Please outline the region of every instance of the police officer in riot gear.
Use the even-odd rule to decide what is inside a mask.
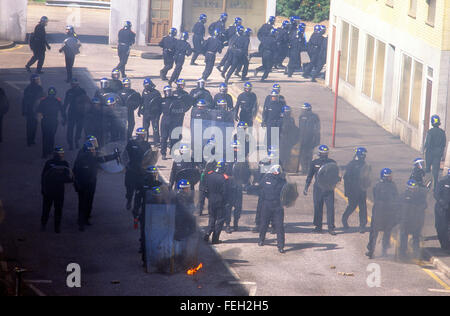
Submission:
[[[249,127],[253,127],[253,121],[256,115],[258,106],[256,94],[252,90],[252,85],[249,81],[244,84],[244,91],[239,95],[236,103],[235,112],[235,120],[245,122]]]
[[[56,96],[56,90],[53,86],[48,89],[48,96],[42,99],[41,100],[37,108],[36,112],[42,114],[41,126],[42,132],[42,136],[43,152],[42,157],[45,158],[52,153],[55,146],[55,137],[58,125],[58,115],[60,114],[63,120],[62,123],[64,127],[66,123],[66,116],[64,112],[61,100]]]
[[[142,94],[142,100],[141,105],[138,111],[138,115],[143,117],[143,127],[147,132],[147,137],[148,139],[149,131],[150,124],[151,122],[153,133],[153,143],[157,145],[160,144],[160,137],[159,124],[161,113],[161,104],[162,100],[161,93],[157,90],[155,85],[150,78],[146,78],[143,83],[144,87]]]
[[[296,71],[301,71],[302,67],[301,58],[301,52],[306,50],[306,40],[304,36],[304,28],[300,25],[294,37],[293,35],[289,40],[288,53],[289,61],[287,69],[287,73],[288,77],[292,77],[293,73]]]
[[[437,233],[438,239],[440,243],[442,249],[449,251],[450,249],[450,233],[449,229],[450,225],[450,169],[449,169],[446,176],[439,182],[434,191],[434,197],[436,201],[435,208],[435,226]]]
[[[46,16],[42,16],[39,22],[36,26],[33,33],[30,36],[30,47],[33,52],[33,55],[26,65],[25,67],[28,72],[32,72],[30,67],[37,61],[38,62],[36,72],[38,74],[43,74],[42,69],[44,62],[46,49],[51,50],[50,44],[48,44],[45,27],[46,27],[48,23],[48,19]]]
[[[177,176],[180,171],[187,169],[196,169],[197,167],[193,160],[192,154],[189,146],[185,144],[181,144],[178,152],[179,156],[178,159],[174,159],[169,179],[169,188],[172,190],[177,182]],[[194,185],[193,182],[190,186],[193,191],[194,189]]]
[[[43,205],[41,221],[41,231],[45,231],[46,226],[48,222],[51,209],[53,205],[55,209],[55,220],[54,227],[55,233],[60,233],[64,200],[65,183],[69,183],[73,181],[73,176],[68,163],[64,158],[64,148],[57,146],[53,152],[53,158],[47,161],[46,162],[41,175],[41,183],[43,199]]]
[[[205,23],[207,22],[207,18],[206,14],[200,14],[199,20],[194,26],[192,30],[193,36],[193,52],[194,50],[193,56],[190,63],[192,65],[197,65],[195,62],[199,55],[203,53],[203,47],[205,32]]]
[[[276,56],[276,48],[277,46],[275,37],[277,32],[277,29],[272,29],[271,33],[263,38],[260,46],[261,50],[262,58],[262,67],[257,68],[255,71],[255,76],[256,78],[259,71],[264,70],[264,74],[261,78],[261,81],[265,81],[272,69]]]
[[[163,50],[163,54],[164,66],[162,70],[161,68],[160,74],[161,80],[168,80],[166,76],[167,76],[167,72],[173,67],[174,62],[175,46],[176,48],[177,38],[176,40],[177,31],[175,28],[171,28],[169,32],[169,35],[165,36],[160,42],[159,45]]]
[[[281,204],[281,191],[286,182],[285,178],[282,173],[281,166],[279,165],[275,165],[271,167],[270,172],[264,175],[260,184],[260,195],[262,200],[261,207],[261,224],[259,234],[259,246],[264,246],[265,238],[270,221],[272,221],[277,235],[277,245],[279,253],[284,253],[285,240],[284,223],[284,210]]]
[[[425,187],[426,185],[424,182],[424,178],[426,174],[424,168],[425,164],[425,160],[422,158],[415,158],[413,164],[414,162],[414,166],[409,179],[413,180],[420,186]]]
[[[228,13],[222,13],[218,21],[211,23],[208,28],[208,31],[211,37],[214,36],[216,29],[217,31],[217,36],[220,41],[221,41],[223,46],[224,46],[224,42],[228,39],[226,39],[225,30],[226,32],[225,25],[228,17]]]
[[[126,206],[127,210],[130,210],[132,206],[132,200],[134,195],[140,184],[140,180],[142,177],[143,167],[142,163],[145,155],[147,151],[151,150],[151,146],[145,139],[147,133],[144,128],[138,128],[136,131],[136,138],[129,140],[127,144],[126,149],[129,159],[129,161],[126,167],[125,180],[126,194],[127,204]]]
[[[75,190],[78,192],[79,204],[78,211],[79,209],[78,220],[79,230],[84,231],[86,225],[91,225],[89,220],[91,216],[93,203],[96,187],[99,164],[116,159],[121,155],[118,151],[110,155],[104,156],[98,156],[94,144],[88,140],[83,146],[83,150],[79,155],[75,161],[73,170]]]
[[[249,41],[250,41],[249,37],[244,35],[245,30],[243,26],[236,26],[236,37],[230,45],[231,53],[231,66],[228,71],[226,77],[224,72],[222,72],[222,76],[225,77],[225,83],[227,83],[231,77],[231,76],[240,66],[244,64],[245,53],[248,49]]]
[[[437,115],[433,115],[431,118],[431,123],[433,127],[427,132],[424,148],[426,164],[426,173],[432,172],[433,177],[434,181],[434,187],[435,189],[438,182],[440,167],[440,161],[442,160],[447,142],[446,141],[446,135],[444,130],[439,127],[441,124],[440,117]]]
[[[226,53],[217,67],[217,68],[222,74],[222,76],[224,76],[223,72],[231,65],[232,55],[232,48],[233,44],[237,37],[238,36],[237,31],[238,28],[241,27],[242,19],[236,16],[234,24],[228,27],[224,34],[225,42],[224,41],[224,46],[228,46],[227,52]],[[227,65],[227,67],[224,66]]]
[[[276,57],[274,63],[274,67],[277,68],[285,68],[285,66],[283,66],[283,62],[287,55],[289,47],[289,35],[290,23],[288,20],[284,20],[286,21],[283,21],[281,26],[277,30],[275,39],[276,39],[277,50],[276,51]]]
[[[374,254],[378,234],[381,230],[383,232],[382,249],[383,256],[386,256],[389,247],[392,228],[397,224],[397,215],[396,211],[398,207],[398,193],[396,185],[392,180],[392,170],[388,168],[383,168],[380,173],[380,180],[373,189],[373,193],[374,203],[372,211],[372,218],[370,230],[369,241],[367,248],[366,256],[372,259]]]
[[[129,56],[130,52],[130,48],[135,42],[136,35],[131,29],[132,25],[130,21],[126,21],[123,28],[119,31],[118,36],[118,54],[120,61],[116,68],[121,72],[122,78],[126,78],[125,69]]]
[[[208,199],[208,208],[209,216],[208,229],[203,239],[207,242],[212,234],[212,244],[216,244],[220,243],[219,237],[226,219],[226,210],[225,205],[229,199],[230,191],[229,177],[225,172],[225,166],[223,161],[219,161],[216,166],[215,170],[209,171],[205,176],[205,185],[206,195]]]
[[[184,65],[185,59],[186,56],[190,56],[192,53],[192,49],[190,45],[187,41],[189,37],[189,36],[188,32],[183,32],[181,35],[180,39],[176,41],[175,48],[174,56],[175,68],[173,72],[169,81],[169,85],[173,84],[172,83],[177,81],[181,73],[183,65]]]
[[[179,125],[181,115],[184,119],[184,108],[180,107],[183,105],[177,102],[177,97],[173,95],[172,88],[169,86],[164,86],[164,97],[161,104],[162,111],[161,126],[161,151],[162,159],[166,161],[167,147],[171,150],[173,145],[177,140],[171,138],[172,132],[175,128],[183,124]]]
[[[106,101],[107,95],[114,92],[112,88],[110,86],[110,82],[108,78],[104,77],[100,79],[100,88],[96,90],[94,97],[100,99],[101,103],[104,105],[106,105]]]
[[[301,167],[301,174],[306,175],[310,169],[310,165],[313,157],[313,152],[314,148],[320,144],[320,121],[319,116],[312,111],[312,106],[308,103],[304,103],[302,107],[302,111],[299,117],[299,138],[300,148],[299,159],[299,163]]]
[[[408,246],[408,236],[412,234],[412,246],[415,258],[420,258],[420,241],[421,231],[423,227],[425,218],[425,211],[427,207],[427,189],[421,186],[414,180],[411,179],[407,181],[407,187],[404,193],[400,195],[401,211],[400,216],[400,236],[399,257],[402,259],[406,259],[406,254]]]
[[[69,149],[73,150],[75,141],[75,147],[78,148],[79,146],[79,142],[84,125],[84,120],[85,112],[89,109],[86,109],[84,101],[87,96],[85,90],[80,87],[77,79],[73,77],[71,84],[71,89],[67,90],[64,100],[64,113],[66,113],[68,119],[67,134],[67,140],[69,145]],[[74,128],[75,130],[75,140],[74,137]]]
[[[194,195],[191,188],[191,183],[186,179],[182,179],[177,182],[176,187],[175,206],[176,204],[175,217],[175,227],[174,240],[181,240],[185,239],[191,235],[196,231],[196,226],[195,219],[193,215],[194,209]]]
[[[214,106],[216,106],[218,101],[222,99],[226,101],[227,103],[227,109],[228,111],[232,111],[234,108],[233,104],[233,100],[230,94],[228,94],[228,87],[226,83],[221,83],[219,86],[219,93],[215,94],[213,102]]]
[[[221,53],[223,48],[223,43],[220,38],[220,31],[221,30],[217,29],[213,31],[213,35],[206,40],[203,45],[203,50],[205,57],[205,68],[202,75],[202,78],[205,82],[211,74],[214,67],[215,62],[217,53]]]
[[[328,232],[332,235],[336,235],[334,220],[335,213],[334,204],[334,190],[325,191],[318,185],[317,176],[313,188],[314,212],[314,223],[315,228],[312,232],[321,233],[322,231],[323,206],[325,202],[327,210],[327,218]],[[320,168],[326,164],[333,163],[337,163],[328,157],[329,149],[327,145],[321,145],[318,150],[319,158],[312,161],[306,181],[305,188],[303,192],[306,196],[313,178],[318,172]]]
[[[191,89],[190,95],[193,99],[193,104],[196,105],[200,99],[201,99],[205,100],[207,107],[212,108],[215,106],[214,103],[213,98],[210,92],[205,88],[206,84],[205,79],[201,78],[197,81],[197,87],[192,90]]]
[[[44,93],[39,75],[33,74],[30,78],[30,84],[25,88],[23,96],[22,107],[22,113],[26,118],[26,131],[27,145],[30,146],[35,144],[35,140],[37,127],[38,123],[37,118],[37,114],[36,110],[39,103],[40,99],[44,97]]]
[[[114,93],[118,93],[123,89],[123,85],[121,80],[120,79],[120,71],[117,69],[112,70],[111,79],[109,83],[109,87]]]
[[[364,234],[367,221],[367,206],[366,202],[368,185],[363,184],[362,181],[367,181],[367,179],[363,179],[362,170],[366,164],[365,159],[368,151],[363,147],[357,147],[354,158],[346,167],[346,171],[343,178],[344,182],[345,196],[348,197],[348,205],[342,217],[342,222],[344,229],[348,229],[348,219],[358,206],[359,208],[359,212],[360,232]]]
[[[127,123],[128,121],[127,137],[128,139],[132,137],[132,135],[135,125],[135,112],[140,106],[142,101],[141,99],[141,95],[133,89],[131,87],[131,80],[125,77],[122,81],[123,85],[123,89],[119,92],[119,96],[122,100],[121,105],[127,108]]]
[[[279,98],[279,94],[276,90],[272,90],[271,96],[270,100],[266,100],[263,111],[262,116],[262,122],[261,126],[267,128],[266,133],[267,146],[271,146],[272,142],[272,128],[281,128],[281,115],[282,109],[286,104]],[[279,139],[276,140],[279,144]]]
[[[214,157],[215,151],[215,139],[211,137],[207,142],[203,150],[206,154],[202,156],[203,158],[201,169],[202,169],[201,178],[199,186],[199,195],[198,204],[199,216],[203,215],[204,206],[207,193],[206,192],[206,183],[205,178],[207,174],[215,169],[217,162]]]
[[[323,35],[325,32],[325,28],[319,25],[315,25],[314,32],[311,36],[307,44],[307,51],[310,58],[310,63],[305,67],[303,77],[308,79],[311,75],[311,81],[315,82],[316,77],[320,74],[321,70],[326,62],[327,39]]]
[[[65,54],[65,62],[66,66],[67,76],[66,82],[69,83],[72,81],[72,71],[76,55],[80,53],[79,49],[81,46],[81,44],[76,33],[75,32],[73,26],[68,25],[70,26],[66,26],[66,32],[67,38],[64,40],[63,45],[58,52]]]

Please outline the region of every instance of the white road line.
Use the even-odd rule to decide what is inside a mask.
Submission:
[[[440,289],[428,289],[428,291],[433,292],[446,293],[450,293],[450,290]]]

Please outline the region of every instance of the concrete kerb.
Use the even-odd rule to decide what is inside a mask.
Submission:
[[[0,50],[2,50],[12,48],[16,45],[16,43],[12,41],[8,41],[0,40]]]

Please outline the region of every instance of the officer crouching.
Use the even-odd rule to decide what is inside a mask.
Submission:
[[[260,195],[262,200],[261,207],[261,222],[259,240],[258,246],[264,246],[265,237],[271,218],[275,227],[277,237],[277,245],[279,253],[284,253],[285,238],[284,225],[284,210],[281,203],[281,191],[286,182],[286,180],[282,172],[280,165],[274,165],[271,169],[271,171],[264,176],[260,184]]]

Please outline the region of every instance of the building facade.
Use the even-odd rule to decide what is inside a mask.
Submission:
[[[390,132],[400,137],[402,141],[418,150],[422,148],[425,136],[430,126],[430,115],[437,114],[441,117],[443,129],[450,130],[450,119],[447,113],[450,106],[449,94],[450,88],[450,1],[446,0],[331,0],[330,23],[326,83],[330,88],[335,89],[337,77],[339,75],[339,95],[355,106],[359,110]]]
[[[268,17],[276,14],[276,0],[131,0],[127,1],[119,0],[111,0],[110,32],[109,36],[111,45],[117,43],[117,34],[124,22],[128,20],[132,22],[133,28],[137,34],[137,45],[145,45],[149,43],[158,43],[168,32],[171,27],[175,27],[179,31],[186,31],[191,32],[193,26],[198,20],[199,15],[204,12],[208,17],[207,25],[218,19],[221,13],[227,12],[229,16],[227,24],[232,24],[235,17],[240,16],[243,20],[244,26],[252,28],[254,32],[263,24],[267,21]]]

